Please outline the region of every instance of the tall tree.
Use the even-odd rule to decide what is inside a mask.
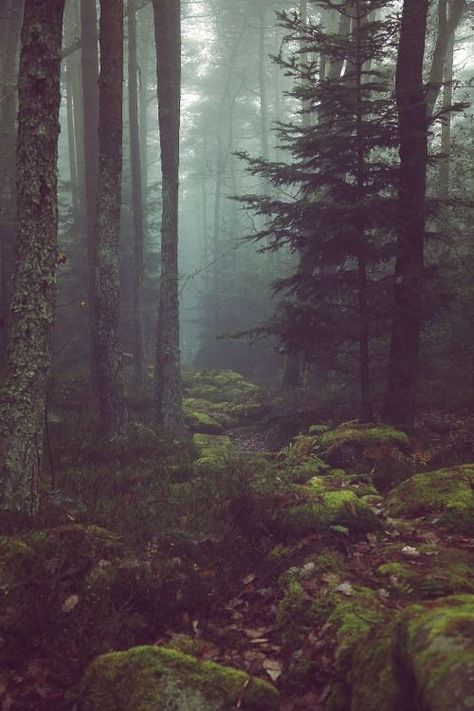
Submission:
[[[0,174],[0,363],[5,359],[7,342],[7,316],[11,298],[12,284],[14,244],[16,227],[16,198],[15,165],[17,95],[16,89],[18,49],[23,12],[23,0],[5,2],[4,15],[1,22],[0,43],[0,151],[2,170]]]
[[[123,45],[123,5],[121,0],[101,0],[100,27],[99,125],[99,164],[96,214],[97,220],[93,255],[94,271],[93,334],[99,408],[99,428],[104,438],[110,441],[122,438],[126,431],[126,409],[122,376],[122,360],[119,342],[119,321],[120,299],[119,254],[122,160]]]
[[[181,84],[181,33],[180,0],[153,0],[155,30],[158,108],[160,135],[162,182],[161,270],[157,337],[155,383],[155,393],[158,419],[166,431],[175,432],[181,431],[184,423],[182,407],[180,361],[178,271],[178,227],[180,108]]]
[[[19,106],[17,156],[17,199],[18,213],[17,256],[9,333],[7,376],[0,403],[0,500],[2,507],[35,514],[39,504],[39,478],[42,460],[47,386],[51,357],[51,345],[56,289],[57,234],[58,224],[57,199],[57,147],[59,131],[60,65],[64,0],[26,0],[21,38],[21,51],[19,81]]]
[[[403,6],[396,76],[396,93],[399,121],[400,149],[400,170],[398,204],[398,227],[394,313],[384,417],[397,426],[409,430],[413,429],[415,414],[415,404],[420,336],[422,324],[422,303],[424,263],[426,177],[428,154],[428,124],[427,97],[423,83],[423,65],[429,0],[405,0]]]
[[[130,152],[132,184],[133,242],[134,248],[132,321],[133,319],[133,361],[134,383],[138,386],[143,386],[145,375],[144,336],[144,234],[144,220],[141,159],[140,148],[138,81],[137,24],[137,8],[135,0],[129,0],[128,15],[128,73]]]
[[[91,384],[95,390],[97,377],[95,370],[98,355],[94,352],[95,340],[93,336],[94,298],[95,243],[97,187],[98,161],[99,148],[98,143],[98,120],[99,102],[98,79],[98,37],[96,0],[80,0],[81,20],[81,45],[82,105],[83,132],[82,143],[84,154],[83,162],[84,166],[86,223],[89,275],[90,350],[90,362]]]

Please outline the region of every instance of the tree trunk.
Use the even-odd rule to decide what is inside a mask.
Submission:
[[[157,419],[167,432],[178,433],[182,431],[184,424],[182,405],[180,361],[178,279],[178,210],[179,188],[178,178],[179,162],[181,66],[181,29],[179,0],[153,0],[155,27],[158,107],[160,135],[162,182],[161,272],[156,358],[155,389]]]
[[[367,250],[364,217],[359,216],[356,226],[357,252],[359,337],[360,379],[360,389],[361,397],[360,416],[362,422],[371,422],[373,418],[371,399],[370,364],[369,319],[367,265]],[[361,209],[364,203],[366,178],[363,116],[364,112],[362,88],[364,64],[361,45],[363,41],[362,33],[363,25],[367,23],[367,16],[359,0],[353,6],[353,21],[354,37],[356,45],[355,60],[356,86],[356,139],[357,161],[357,202]]]
[[[422,76],[427,22],[428,0],[405,0],[403,7],[400,40],[396,76],[396,93],[399,118],[400,142],[400,174],[398,204],[399,220],[397,242],[395,298],[385,411],[385,417],[395,425],[409,431],[413,428],[414,422],[420,333],[422,325],[422,300],[424,265],[425,212],[428,131],[427,103]]]
[[[457,28],[461,20],[466,7],[466,0],[438,0],[438,30],[431,64],[429,80],[426,91],[426,99],[427,113],[428,117],[432,116],[434,111],[435,105],[441,89],[445,72],[445,63],[449,53],[450,44],[454,41],[454,36]]]
[[[128,80],[129,104],[130,155],[132,182],[132,197],[134,262],[133,269],[133,302],[132,309],[133,331],[133,343],[132,347],[134,384],[139,387],[143,385],[145,378],[144,335],[144,239],[142,177],[140,147],[138,84],[137,36],[136,5],[133,0],[129,0],[128,19]]]
[[[450,110],[452,105],[453,95],[453,72],[455,37],[455,33],[453,33],[450,38],[448,45],[444,74],[444,83],[442,107],[445,114],[443,120],[441,138],[441,150],[442,156],[440,161],[439,184],[439,197],[446,200],[449,196],[450,182],[450,161],[451,139],[451,117]]]
[[[95,370],[98,360],[98,356],[94,351],[95,345],[93,320],[95,307],[94,300],[95,288],[94,281],[95,259],[95,244],[98,165],[99,146],[98,141],[98,114],[99,108],[98,71],[97,20],[96,0],[81,0],[81,32],[82,44],[81,61],[83,116],[84,128],[83,132],[86,223],[89,272],[89,294],[90,332],[89,344],[90,352],[90,375],[92,390],[95,391],[97,384],[97,374]]]
[[[0,404],[0,466],[1,476],[0,499],[2,507],[32,514],[37,511],[39,502],[39,478],[42,460],[47,386],[51,357],[51,344],[56,290],[55,275],[56,270],[58,215],[57,208],[57,147],[59,130],[60,80],[60,61],[64,0],[26,0],[22,32],[19,84],[19,119],[17,153],[17,204],[18,214],[17,257],[9,334],[7,377]]]
[[[100,29],[99,123],[99,162],[97,204],[96,208],[97,222],[94,250],[94,299],[93,328],[99,410],[99,431],[106,441],[112,441],[123,438],[126,433],[126,411],[122,377],[122,362],[119,340],[120,285],[119,272],[119,249],[122,163],[123,37],[123,4],[114,0],[101,0]]]
[[[17,94],[15,90],[17,83],[17,59],[21,25],[23,14],[23,1],[17,0],[8,4],[4,11],[6,16],[2,19],[2,32],[0,38],[0,153],[2,168],[0,179],[0,365],[5,360],[7,346],[7,330],[8,314],[12,293],[13,259],[16,228],[16,199],[15,164]]]

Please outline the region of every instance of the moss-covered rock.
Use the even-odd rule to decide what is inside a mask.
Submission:
[[[474,532],[474,464],[465,465],[424,473],[417,474],[393,489],[387,500],[387,507],[390,515],[409,518],[431,514],[440,514],[441,522],[456,530],[467,533]]]
[[[401,692],[394,673],[392,662],[393,636],[395,624],[392,622],[371,628],[368,633],[359,643],[353,653],[353,664],[348,679],[351,689],[350,707],[351,711],[401,711]]]
[[[389,479],[392,471],[407,467],[407,455],[409,444],[409,439],[405,433],[388,426],[369,426],[353,424],[347,424],[325,433],[320,437],[319,442],[323,458],[333,466],[346,468],[366,470],[379,469]]]
[[[246,673],[212,663],[197,660],[176,650],[147,646],[134,648],[124,652],[112,653],[98,657],[88,668],[82,682],[80,706],[81,711],[179,711],[216,711],[233,708],[239,703],[243,709],[271,709],[274,705],[277,695],[276,689],[266,682],[249,677]]]
[[[224,432],[223,426],[208,414],[205,412],[197,410],[192,411],[188,410],[185,410],[185,414],[186,424],[188,424],[193,432],[208,434],[214,434],[218,435]]]
[[[426,711],[463,711],[473,708],[474,700],[474,597],[470,595],[443,598],[432,602],[410,606],[402,614],[396,628],[394,652],[394,669],[402,694],[401,711],[421,710]]]
[[[445,547],[441,543],[433,546],[434,550],[425,551],[422,545],[420,549],[420,557],[410,561],[403,557],[401,550],[402,546],[394,546],[386,552],[391,559],[377,567],[377,573],[380,577],[382,584],[400,595],[426,599],[461,593],[474,593],[474,554],[470,551],[466,551],[453,548]]]
[[[346,489],[331,491],[320,489],[314,486],[298,487],[302,503],[282,509],[278,514],[277,521],[281,528],[286,534],[295,535],[305,535],[326,530],[333,526],[339,526],[347,528],[350,532],[359,533],[377,530],[380,524],[373,510],[356,495],[353,491]]]

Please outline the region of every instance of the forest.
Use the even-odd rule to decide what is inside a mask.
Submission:
[[[0,711],[231,711],[465,711],[474,707],[474,142],[474,0],[0,0]]]

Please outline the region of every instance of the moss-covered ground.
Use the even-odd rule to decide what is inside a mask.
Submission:
[[[87,445],[92,426],[79,407],[70,409],[71,398],[81,398],[77,383],[62,383],[51,399],[50,464],[40,517],[34,522],[6,514],[0,521],[0,708],[39,711],[192,711],[236,708],[349,711],[444,711],[470,708],[473,662],[474,541],[472,537],[473,464],[430,470],[420,446],[392,428],[351,424],[332,429],[318,422],[279,449],[270,453],[264,431],[267,403],[263,391],[233,371],[186,373],[185,410],[189,429],[179,442],[156,436],[146,405],[137,398],[129,441],[111,450]]]

